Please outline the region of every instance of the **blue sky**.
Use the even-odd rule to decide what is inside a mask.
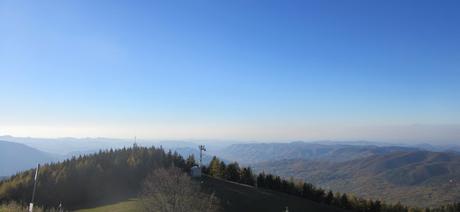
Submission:
[[[47,137],[76,136],[134,137],[170,139],[303,140],[347,140],[351,139],[408,142],[454,142],[460,139],[460,3],[456,1],[393,0],[373,1],[182,1],[0,1],[0,134]]]

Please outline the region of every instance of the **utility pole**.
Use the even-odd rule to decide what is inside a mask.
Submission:
[[[38,178],[38,174],[40,165],[38,163],[36,170],[34,180],[34,184],[32,196],[31,202],[29,206],[29,212],[33,212],[33,208],[35,196],[37,184]]]
[[[199,145],[200,153],[200,162],[199,166],[202,167],[202,152],[205,151],[206,151],[206,149],[204,145]]]

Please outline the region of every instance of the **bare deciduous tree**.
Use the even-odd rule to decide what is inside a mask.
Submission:
[[[141,198],[145,211],[166,212],[211,212],[218,211],[218,200],[213,194],[211,195],[201,192],[199,183],[194,181],[179,168],[172,167],[168,169],[158,169],[148,176],[144,182]]]

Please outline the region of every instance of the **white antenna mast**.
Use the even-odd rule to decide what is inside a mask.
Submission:
[[[33,212],[33,208],[35,196],[37,184],[38,178],[38,174],[40,165],[38,163],[36,170],[34,180],[34,184],[32,196],[31,202],[29,206],[29,212]]]
[[[134,149],[138,147],[137,140],[137,136],[135,136],[134,139],[133,149]]]

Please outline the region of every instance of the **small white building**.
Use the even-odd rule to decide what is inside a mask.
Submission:
[[[191,173],[190,171],[191,177],[196,178],[201,177],[201,168],[198,166],[193,166],[191,169]]]

